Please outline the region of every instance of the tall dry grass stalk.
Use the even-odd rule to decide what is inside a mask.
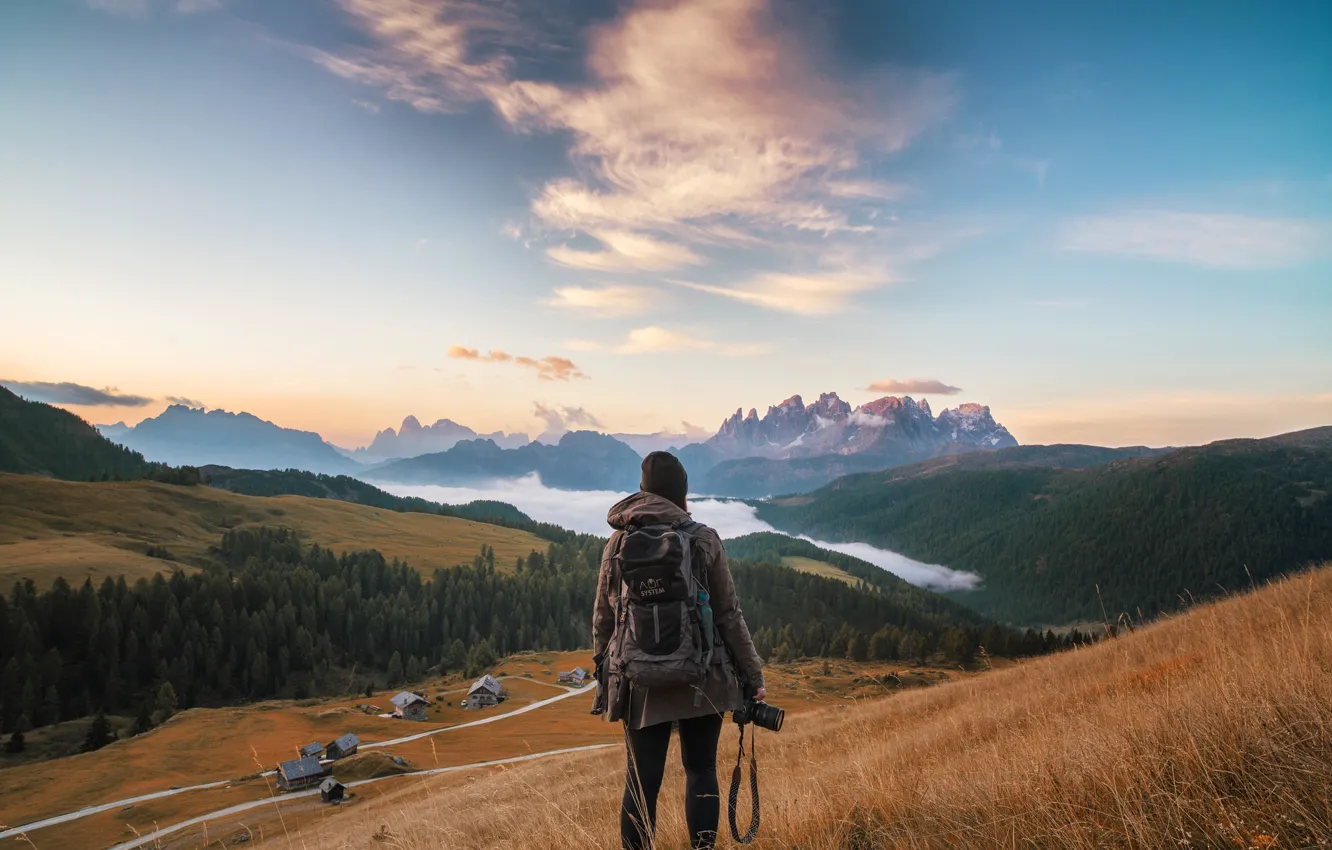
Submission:
[[[769,848],[1001,848],[1322,847],[1332,842],[1332,567],[1230,600],[1101,643],[962,681],[860,704],[791,716],[780,735],[761,733],[758,740],[764,824],[757,846]],[[624,755],[610,752],[521,765],[442,788],[428,783],[349,810],[318,829],[318,847],[588,848],[618,846],[616,827]],[[687,844],[681,811],[682,777],[677,766],[663,787],[658,847],[677,848]],[[734,728],[728,726],[719,759],[723,780],[734,757]]]

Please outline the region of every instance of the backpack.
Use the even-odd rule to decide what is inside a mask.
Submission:
[[[626,527],[611,563],[620,586],[616,606],[616,626],[611,641],[612,668],[629,683],[640,688],[661,688],[703,684],[713,659],[713,648],[718,644],[705,576],[700,576],[692,560],[692,541],[704,525],[683,519],[674,523]],[[702,695],[701,689],[696,695],[696,704]]]

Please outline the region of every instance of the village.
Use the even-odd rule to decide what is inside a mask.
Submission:
[[[295,747],[298,757],[279,762],[275,772],[277,788],[285,793],[318,786],[321,802],[339,806],[347,797],[346,784],[332,775],[335,762],[357,756],[361,742],[356,734],[347,732],[325,744],[318,741]],[[415,692],[404,690],[391,697],[392,712],[380,713],[380,706],[359,703],[356,708],[365,713],[402,721],[425,722],[429,720],[429,708],[441,699],[451,706],[447,691],[439,692],[434,699]],[[465,710],[481,710],[499,705],[509,698],[509,692],[497,676],[487,673],[471,684],[459,706]],[[580,666],[570,671],[558,673],[557,683],[572,688],[581,688],[590,681],[587,671]],[[388,756],[391,762],[407,771],[408,765],[401,756]]]

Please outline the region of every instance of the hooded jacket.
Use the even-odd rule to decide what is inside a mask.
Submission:
[[[742,690],[731,667],[731,661],[745,681],[754,688],[763,687],[762,662],[757,653],[736,597],[733,579],[720,538],[713,529],[704,526],[694,533],[691,558],[705,570],[715,625],[729,652],[718,653],[703,689],[703,698],[695,705],[697,686],[685,685],[670,688],[638,689],[620,681],[618,674],[611,670],[606,685],[608,720],[624,719],[632,730],[656,724],[734,710],[742,705]],[[610,508],[607,521],[615,530],[603,551],[593,616],[594,652],[605,653],[615,629],[615,606],[620,589],[614,580],[611,560],[628,525],[643,526],[689,519],[688,513],[670,501],[653,493],[636,492]]]

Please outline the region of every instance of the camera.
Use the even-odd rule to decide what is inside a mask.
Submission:
[[[751,722],[757,726],[775,732],[781,731],[784,720],[784,710],[764,702],[760,702],[755,699],[751,690],[746,688],[745,698],[742,707],[733,711],[732,719],[735,723],[742,726]]]

